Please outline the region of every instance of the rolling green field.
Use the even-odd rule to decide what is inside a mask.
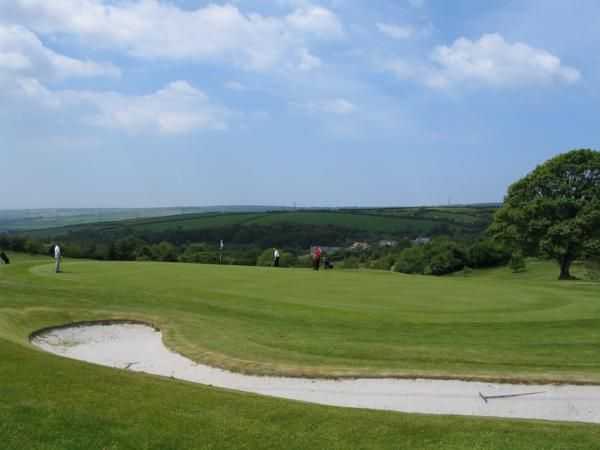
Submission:
[[[430,231],[436,224],[435,220],[424,218],[416,218],[408,216],[389,216],[378,214],[369,215],[364,213],[323,211],[318,212],[303,211],[299,212],[273,212],[257,214],[250,213],[228,214],[215,215],[211,214],[182,216],[159,220],[151,219],[127,222],[125,225],[134,230],[149,231],[164,231],[177,229],[188,230],[235,225],[262,225],[267,226],[276,224],[287,223],[306,225],[329,225],[374,232],[391,232],[400,230],[404,227],[421,229],[425,232]]]
[[[36,209],[14,210],[0,210],[0,231],[20,231],[67,227],[85,224],[148,218],[156,218],[168,216],[188,214],[199,214],[225,210],[229,212],[256,211],[264,211],[278,209],[278,207],[246,206],[225,206],[223,207],[192,207],[138,208],[110,208]]]
[[[110,222],[84,224],[33,231],[30,235],[36,237],[56,237],[68,235],[72,233],[101,233],[121,235],[133,232],[142,233],[151,233],[193,231],[236,226],[270,226],[282,224],[289,224],[315,226],[330,226],[371,233],[390,234],[399,233],[429,235],[442,226],[448,232],[456,232],[464,234],[476,234],[481,232],[489,225],[496,207],[474,207],[467,207],[351,209],[347,210],[318,210],[239,212],[188,214],[126,220]]]
[[[163,329],[167,345],[194,359],[244,372],[318,376],[447,376],[467,378],[586,382],[600,383],[600,283],[555,281],[556,269],[551,263],[530,261],[528,272],[515,275],[504,269],[475,272],[472,276],[435,278],[366,271],[335,271],[314,273],[310,270],[150,263],[113,263],[66,260],[64,274],[53,275],[51,259],[12,255],[14,264],[0,267],[0,442],[8,449],[97,449],[242,448],[573,449],[600,448],[600,426],[454,417],[439,417],[334,408],[261,397],[89,365],[44,354],[28,345],[28,334],[42,327],[84,320],[122,318],[149,320]]]

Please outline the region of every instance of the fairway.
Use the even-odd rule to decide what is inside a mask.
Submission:
[[[475,274],[471,277],[434,278],[365,271],[312,272],[308,270],[150,263],[108,263],[66,260],[64,273],[56,277],[48,259],[11,255],[15,265],[0,267],[0,350],[4,359],[0,367],[2,402],[0,409],[0,437],[6,449],[151,448],[373,448],[523,449],[600,448],[600,428],[590,425],[417,415],[335,408],[260,397],[95,366],[42,353],[28,345],[29,334],[40,328],[77,321],[114,318],[140,319],[157,324],[164,330],[167,344],[192,359],[248,373],[317,376],[404,376],[419,375],[490,379],[557,380],[599,383],[600,314],[598,283],[554,283],[555,267],[547,263],[531,263],[528,273],[515,276],[504,268]]]
[[[600,382],[600,285],[586,282],[562,283],[553,280],[556,268],[550,263],[532,263],[528,273],[513,276],[507,269],[497,269],[467,277],[422,277],[370,271],[335,271],[315,273],[309,270],[150,263],[117,263],[68,261],[65,273],[56,276],[47,260],[41,259],[2,268],[2,337],[20,343],[36,329],[75,321],[114,318],[140,319],[156,324],[164,331],[167,345],[194,360],[246,373],[328,377],[349,376],[417,376],[544,381]]]

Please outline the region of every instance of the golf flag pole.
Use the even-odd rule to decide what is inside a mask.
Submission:
[[[222,264],[222,256],[224,247],[224,243],[222,239],[221,238],[219,245],[219,251],[220,249],[219,256],[219,264]]]

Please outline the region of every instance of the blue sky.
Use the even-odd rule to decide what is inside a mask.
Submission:
[[[227,2],[192,0],[14,0],[0,4],[0,208],[119,207],[237,204],[332,206],[412,205],[501,201],[508,185],[551,156],[575,148],[599,148],[600,26],[600,2],[593,0],[452,1],[416,0],[231,0]]]

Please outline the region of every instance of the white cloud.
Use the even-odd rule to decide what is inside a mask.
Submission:
[[[341,115],[347,115],[356,112],[357,108],[353,103],[343,98],[336,98],[332,99],[325,99],[301,104],[300,106],[312,113],[321,113]]]
[[[36,79],[27,77],[19,77],[4,84],[4,86],[9,88],[5,90],[7,95],[8,94],[21,100],[21,98],[28,98],[40,105],[46,108],[56,109],[64,105],[61,95],[58,95],[50,90]],[[2,94],[2,90],[0,88],[0,94]]]
[[[60,1],[34,0],[14,0],[0,5],[0,20],[22,22],[37,32],[48,35],[57,34],[70,34],[98,46],[118,49],[140,58],[181,60],[222,61],[251,70],[268,70],[282,65],[303,64],[298,58],[308,39],[339,38],[343,33],[343,27],[334,13],[322,7],[310,6],[302,7],[286,16],[264,16],[257,14],[244,14],[236,6],[229,4],[222,5],[212,4],[192,10],[184,10],[174,5],[156,0],[143,0],[112,3],[102,0],[64,0]]]
[[[543,49],[534,48],[523,43],[508,43],[500,34],[485,34],[479,40],[473,41],[463,37],[458,39],[450,46],[439,46],[434,49],[429,62],[412,62],[399,59],[393,60],[385,64],[385,68],[393,72],[398,78],[415,80],[433,88],[446,88],[457,85],[488,85],[498,87],[506,87],[558,83],[574,83],[580,80],[581,75],[578,69],[562,64],[558,57]]]
[[[94,126],[125,131],[132,134],[159,134],[170,135],[183,134],[198,130],[226,130],[227,120],[232,115],[230,111],[211,102],[205,93],[195,88],[185,81],[176,81],[153,93],[146,95],[136,96],[110,92],[75,91],[71,90],[57,91],[50,90],[33,78],[19,78],[12,92],[13,95],[19,95],[47,108],[60,109],[68,113],[69,109],[82,111],[82,120]]]
[[[404,39],[408,39],[414,36],[416,32],[415,28],[410,25],[397,25],[393,24],[377,23],[376,25],[379,31],[387,36],[391,38],[400,40]]]
[[[398,79],[415,81],[423,84],[428,87],[441,89],[449,87],[449,81],[438,69],[430,65],[421,62],[409,61],[401,59],[395,59],[384,64],[384,69],[393,73]]]
[[[286,17],[286,20],[294,29],[323,38],[340,38],[344,36],[343,28],[339,20],[335,14],[326,8],[315,6],[312,6],[298,9]]]
[[[50,79],[60,79],[72,77],[85,77],[108,76],[114,77],[120,75],[119,69],[111,64],[106,64],[89,61],[85,61],[68,57],[58,53],[46,47],[34,33],[20,26],[0,24],[0,71],[10,72],[14,75],[27,75]]]
[[[317,57],[311,54],[307,49],[304,48],[299,51],[299,63],[297,64],[297,68],[302,71],[310,71],[317,68],[321,66],[322,64],[321,60]]]
[[[209,130],[223,130],[227,128],[226,119],[229,113],[225,109],[211,104],[206,94],[184,81],[177,81],[152,94],[143,96],[126,96],[118,94],[78,94],[82,101],[88,101],[97,107],[98,113],[92,117],[92,122],[105,127],[125,130],[131,133],[150,133],[157,131],[162,134],[180,134],[202,129]]]
[[[411,62],[401,59],[397,58],[386,62],[384,65],[384,69],[389,71],[395,74],[398,79],[405,80],[418,79],[420,74],[427,72],[427,69],[418,63]]]
[[[477,42],[464,38],[457,39],[451,46],[439,46],[433,52],[432,59],[438,66],[440,75],[450,83],[469,81],[476,81],[497,86],[510,85],[555,82],[573,83],[580,79],[580,73],[574,68],[563,65],[559,58],[545,50],[534,48],[522,43],[507,43],[500,34],[485,34]]]

